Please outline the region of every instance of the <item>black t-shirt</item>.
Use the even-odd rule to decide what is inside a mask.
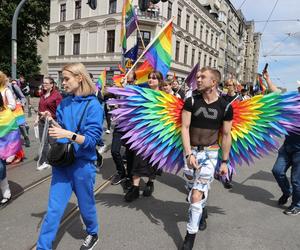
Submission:
[[[190,126],[196,128],[209,129],[213,130],[217,130],[221,128],[223,124],[223,121],[231,121],[233,118],[233,109],[223,98],[219,97],[217,101],[209,104],[206,103],[202,96],[203,95],[197,95],[193,96],[194,102],[192,104],[192,96],[185,101],[183,109],[192,113]]]
[[[238,97],[237,99],[236,97],[240,95],[236,94],[233,96],[231,96],[227,94],[227,95],[222,96],[225,100],[225,101],[229,103],[233,101],[234,99],[238,100],[242,100],[241,97]]]

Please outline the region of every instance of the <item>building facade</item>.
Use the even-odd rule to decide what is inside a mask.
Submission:
[[[71,62],[83,62],[96,79],[105,67],[107,70],[107,75],[109,82],[113,75],[119,73],[119,68],[118,66],[121,62],[121,50],[120,41],[122,1],[113,0],[101,1],[101,5],[95,10],[90,9],[85,1],[63,0],[51,0],[51,13],[49,37],[49,54],[48,71],[50,75],[57,79],[61,79],[61,69],[64,64]],[[145,12],[140,11],[138,4],[138,0],[134,0],[133,5],[138,16],[140,33],[146,46],[155,36],[169,19],[175,15],[172,40],[173,50],[170,74],[174,72],[179,79],[183,80],[198,61],[201,66],[207,66],[218,67],[220,26],[219,22],[196,0],[172,0],[153,5]],[[137,30],[127,39],[127,45],[128,49],[132,47],[138,42],[140,49],[142,45]]]

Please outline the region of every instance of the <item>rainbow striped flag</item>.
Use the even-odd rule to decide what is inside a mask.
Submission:
[[[104,89],[106,84],[106,68],[105,68],[101,75],[100,74],[96,83],[96,88],[101,91],[102,95],[104,93]]]
[[[145,60],[135,71],[137,80],[136,79],[136,84],[142,84],[148,82],[148,76],[151,71],[153,71],[153,69],[149,61]]]
[[[169,70],[171,64],[172,54],[172,32],[173,28],[172,21],[166,25],[161,33],[152,44],[148,50],[145,54],[146,58],[154,69],[161,72],[164,78],[165,78]]]
[[[16,106],[15,110],[13,112],[14,117],[15,115],[16,121],[18,126],[23,125],[24,125],[26,121],[25,118],[24,112],[21,104],[19,103],[17,103]]]
[[[124,2],[122,12],[122,18],[121,37],[121,44],[123,49],[123,53],[125,53],[127,48],[127,39],[137,28],[137,17],[131,3],[132,3],[132,0],[124,0]]]
[[[21,139],[18,125],[16,121],[15,117],[12,112],[9,108],[3,109],[5,110],[0,111],[0,158],[4,160],[6,159],[10,156],[14,155],[22,149],[21,143]]]

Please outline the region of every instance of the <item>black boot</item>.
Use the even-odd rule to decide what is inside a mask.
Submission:
[[[146,196],[147,197],[151,196],[154,190],[154,183],[152,181],[148,181],[145,187],[143,192],[143,196]]]
[[[130,202],[131,202],[137,199],[138,197],[139,199],[139,186],[132,186],[129,190],[124,197],[125,201]]]
[[[204,206],[202,215],[199,225],[199,229],[200,231],[204,231],[207,227],[207,223],[206,220],[208,216],[207,208],[205,207]]]
[[[189,234],[187,231],[187,233],[184,240],[183,245],[181,249],[182,250],[192,250],[193,248],[194,243],[196,235],[197,234]]]

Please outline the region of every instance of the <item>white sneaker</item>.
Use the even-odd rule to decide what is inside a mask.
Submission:
[[[99,147],[98,152],[101,156],[106,150],[107,148],[107,145],[102,145],[104,146]]]
[[[111,132],[108,128],[105,132],[106,134],[110,134]]]
[[[46,163],[45,161],[43,164],[36,168],[39,172],[40,171],[47,169],[51,167],[51,165]]]

